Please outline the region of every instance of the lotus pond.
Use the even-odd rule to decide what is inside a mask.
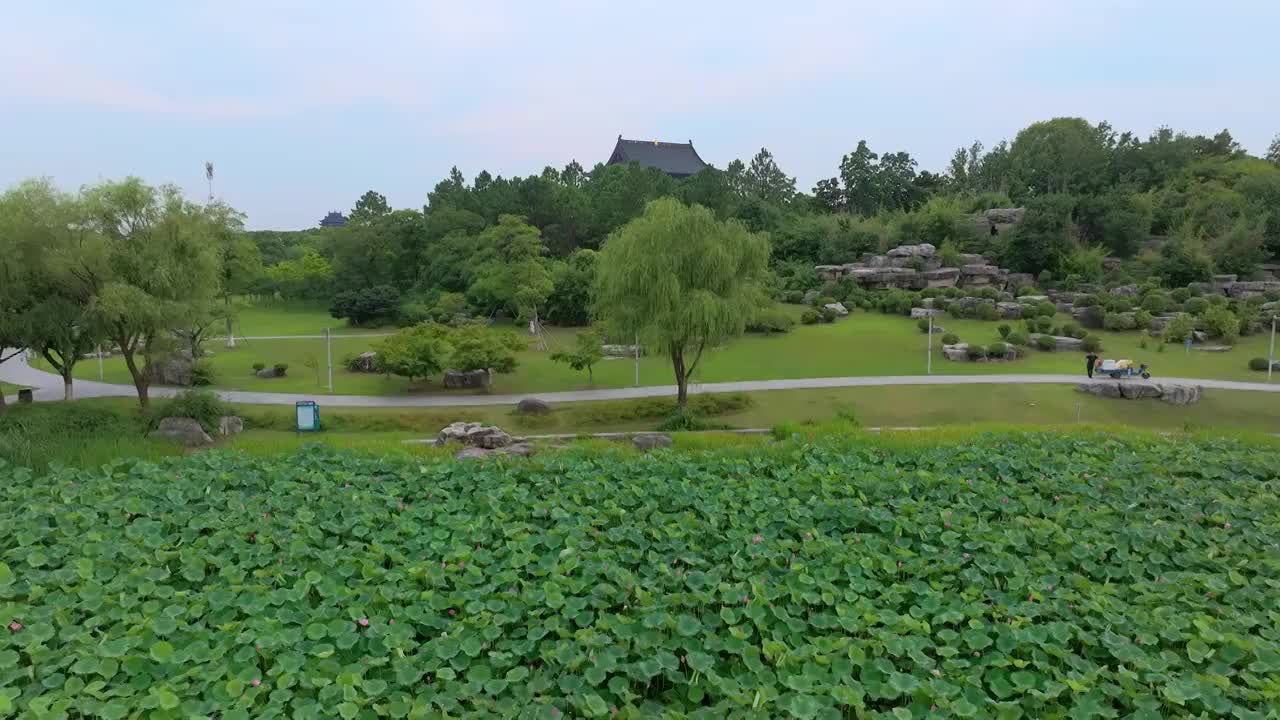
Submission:
[[[1280,697],[1280,452],[1223,441],[1084,438],[1047,434],[985,435],[968,444],[885,450],[863,441],[790,442],[765,450],[638,455],[585,450],[502,464],[419,462],[315,449],[276,459],[214,453],[157,462],[119,461],[95,471],[0,468],[0,716],[40,718],[605,718],[1275,717]]]

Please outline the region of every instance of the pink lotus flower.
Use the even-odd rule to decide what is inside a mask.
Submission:
[[[1227,522],[1223,524],[1224,529],[1231,529],[1231,524],[1228,522]]]
[[[763,537],[760,535],[756,535],[752,537],[752,542],[755,543],[759,543],[763,541]]]
[[[947,522],[948,523],[944,523],[944,527],[947,528],[951,528],[951,523]]]
[[[448,611],[449,616],[455,616],[456,614],[456,610],[452,608],[451,607]]]
[[[394,618],[390,619],[389,620],[389,624],[393,625],[395,622]]]
[[[1009,501],[1010,500],[1006,497],[1004,498],[1002,498],[1002,504],[1007,504]]]
[[[553,707],[552,710],[552,716],[557,716],[559,713],[558,709],[557,709]]]
[[[1054,498],[1055,501],[1059,501],[1061,500],[1061,496],[1059,495],[1055,495]]]
[[[358,621],[358,625],[363,628],[369,626],[369,620],[366,618],[360,618]]]
[[[963,553],[963,557],[966,559],[970,558],[971,557],[969,553],[965,552],[967,553]]]
[[[261,680],[257,678],[253,678],[250,683],[253,687],[257,687],[261,685]]]
[[[937,710],[937,706],[936,704],[932,704],[930,709],[932,712],[936,712]]]
[[[460,561],[458,564],[459,569],[460,568],[462,568],[465,566],[465,562]]]
[[[16,632],[20,631],[24,626],[18,622],[14,621],[9,624],[9,628],[12,632]]]
[[[403,510],[405,509],[405,505],[404,503],[400,503],[398,507],[399,510]]]
[[[1051,591],[1054,589],[1054,585],[1052,584],[1050,584],[1047,586],[1047,590]]]
[[[260,652],[262,649],[261,645],[255,645],[255,651],[256,651]]]
[[[744,603],[748,603],[749,601],[749,597],[746,595],[745,594],[742,598],[742,600]]]
[[[941,677],[942,674],[940,670],[935,668],[932,671],[933,676],[937,677]]]

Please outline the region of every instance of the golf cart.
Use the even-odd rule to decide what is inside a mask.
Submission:
[[[1095,373],[1104,375],[1114,379],[1124,379],[1136,377],[1147,379],[1151,377],[1148,367],[1145,363],[1135,366],[1131,360],[1125,359],[1117,360],[1105,359],[1095,369]]]

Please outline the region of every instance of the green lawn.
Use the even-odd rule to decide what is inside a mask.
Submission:
[[[321,334],[327,328],[336,334],[352,334],[386,332],[394,329],[355,328],[348,326],[346,321],[333,318],[325,307],[309,303],[275,302],[252,303],[241,301],[236,303],[236,334],[247,336],[308,335]],[[216,334],[224,334],[224,329],[218,328]]]
[[[843,376],[922,375],[926,370],[926,339],[911,319],[861,311],[832,325],[800,326],[787,335],[769,336],[750,335],[708,352],[694,380],[704,382]],[[325,394],[325,343],[319,339],[244,341],[236,350],[225,350],[216,340],[208,346],[216,353],[211,361],[218,388],[315,394]],[[1098,332],[1104,339],[1103,357],[1128,358],[1149,363],[1156,378],[1171,376],[1263,381],[1266,375],[1247,369],[1249,358],[1267,355],[1267,336],[1246,337],[1227,353],[1185,352],[1181,346],[1166,346],[1165,352],[1138,349],[1138,334]],[[586,374],[550,361],[550,352],[572,347],[574,329],[552,328],[548,330],[549,352],[526,350],[515,373],[496,377],[494,393],[535,393],[588,388]],[[344,358],[369,349],[379,340],[365,337],[338,337],[333,342],[335,393],[379,395],[444,392],[436,382],[411,385],[403,378],[348,373],[341,364]],[[937,374],[1084,373],[1082,354],[1029,351],[1026,357],[1010,363],[948,363],[935,348],[932,371]],[[944,318],[939,322],[965,341],[986,344],[999,340],[998,323]],[[627,359],[602,362],[595,370],[595,387],[622,387],[634,385],[634,364]],[[640,381],[643,385],[673,384],[672,373],[666,358],[656,356],[641,358]],[[304,319],[275,317],[264,309],[256,334],[287,327],[302,330],[318,322],[315,310],[297,313]],[[265,380],[253,376],[254,362],[289,364],[289,377]],[[106,380],[127,384],[129,377],[121,358],[106,361]],[[85,361],[77,367],[76,377],[97,380],[97,363]],[[319,364],[319,373],[307,367],[308,360]]]

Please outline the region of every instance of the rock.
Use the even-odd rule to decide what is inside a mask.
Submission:
[[[824,308],[834,311],[837,317],[843,317],[849,315],[849,312],[842,303],[838,302],[834,303],[824,304]]]
[[[802,301],[804,305],[812,305],[820,295],[819,291],[815,289],[812,289],[804,293]],[[818,266],[821,267],[841,267],[839,266]]]
[[[1116,295],[1127,296],[1137,296],[1139,288],[1137,284],[1128,284],[1112,288],[1109,292]]]
[[[1260,309],[1265,313],[1269,313],[1280,309],[1280,302],[1274,301],[1270,301],[1262,304]]]
[[[504,454],[512,456],[528,457],[533,454],[533,449],[528,443],[514,443],[498,451]]]
[[[533,448],[527,444],[520,443],[494,449],[470,446],[462,448],[455,456],[456,459],[482,459],[493,455],[527,457],[533,454]]]
[[[944,314],[942,310],[938,309],[924,308],[912,308],[910,317],[913,319],[923,319],[931,317],[939,317]]]
[[[663,447],[670,447],[672,444],[672,438],[668,435],[657,433],[643,433],[635,435],[632,440],[634,447],[642,451],[647,451]]]
[[[1016,297],[1016,302],[1023,304],[1040,304],[1038,303],[1049,301],[1049,297],[1046,295],[1026,295]]]
[[[210,445],[214,442],[197,421],[191,418],[169,417],[161,420],[156,430],[148,434],[148,439],[172,441],[188,447],[200,447]]]
[[[1212,292],[1220,294],[1229,294],[1239,277],[1234,274],[1220,274],[1212,276]]]
[[[1123,262],[1122,258],[1111,256],[1103,258],[1103,269],[1107,271],[1115,270],[1120,268]]]
[[[192,386],[194,374],[194,361],[189,351],[184,349],[152,357],[145,366],[144,373],[150,383],[161,385],[188,387]]]
[[[1069,302],[1058,302],[1054,304],[1057,312],[1070,315],[1074,313],[1074,305]]]
[[[928,258],[933,257],[936,252],[936,247],[928,243],[914,245],[904,245],[896,247],[888,251],[887,255],[890,257],[921,257]]]
[[[244,428],[244,423],[243,419],[237,416],[224,416],[220,418],[219,427],[219,436],[227,436],[241,433]]]
[[[945,333],[947,332],[944,327],[935,323],[932,327],[932,331],[934,334]]]
[[[1120,398],[1123,397],[1119,387],[1120,383],[1116,381],[1091,381],[1081,383],[1076,386],[1077,391],[1102,397]]]
[[[1203,331],[1195,330],[1191,332],[1191,337],[1193,344],[1197,343],[1201,344],[1207,342],[1209,336]]]
[[[1163,391],[1160,397],[1162,401],[1170,404],[1182,406],[1193,404],[1200,400],[1202,393],[1202,387],[1195,385],[1169,384],[1161,384]]]
[[[353,358],[347,367],[350,372],[365,373],[374,373],[379,371],[378,354],[373,351],[366,351]]]
[[[1066,336],[1048,336],[1053,338],[1056,351],[1063,351],[1082,350],[1084,340]],[[1040,333],[1032,333],[1029,337],[1032,346],[1037,346],[1038,339],[1044,335]]]
[[[1235,282],[1229,288],[1228,293],[1232,298],[1241,300],[1263,295],[1269,291],[1276,290],[1280,290],[1280,281],[1250,281],[1248,282]]]
[[[941,307],[944,303],[944,299],[940,298],[926,297],[928,298],[921,298],[919,307],[926,309],[936,309]]]
[[[967,311],[973,310],[979,305],[984,305],[995,306],[995,301],[989,298],[969,297],[962,297],[955,301],[960,307]]]
[[[550,413],[552,408],[549,403],[537,398],[525,398],[517,403],[515,411],[517,415],[546,415]]]
[[[443,386],[448,389],[487,388],[491,383],[491,372],[486,369],[466,371],[447,370],[444,375]]]
[[[274,368],[265,368],[255,372],[256,377],[263,379],[272,379],[280,376]]]
[[[606,357],[625,358],[632,358],[636,356],[637,352],[641,356],[645,355],[644,348],[632,345],[606,344],[601,346],[602,352]],[[806,301],[807,304],[812,301]]]
[[[1194,346],[1193,349],[1200,352],[1209,352],[1213,353],[1228,352],[1232,350],[1232,346],[1218,345],[1204,345],[1200,346]]]
[[[1134,379],[1127,381],[1117,381],[1121,396],[1126,399],[1160,398],[1163,393],[1161,386],[1155,383],[1141,381]]]
[[[923,274],[926,287],[937,288],[955,287],[960,277],[960,270],[957,268],[939,268],[926,270]]]
[[[465,445],[487,449],[494,449],[504,447],[513,443],[510,435],[496,426],[486,426],[479,423],[455,422],[442,429],[438,434],[436,444],[442,446],[452,442],[459,442]]]
[[[1007,284],[1012,291],[1016,291],[1023,287],[1034,286],[1036,281],[1034,275],[1030,273],[1009,273],[1007,280]]]
[[[1023,307],[1020,303],[1014,302],[1001,302],[996,304],[996,308],[1002,319],[1021,319],[1023,314]]]
[[[998,236],[1004,234],[1021,222],[1025,214],[1025,208],[997,208],[983,211],[974,215],[974,229],[980,237]]]
[[[958,343],[953,345],[943,345],[943,354],[945,358],[950,361],[968,361],[968,343]]]

